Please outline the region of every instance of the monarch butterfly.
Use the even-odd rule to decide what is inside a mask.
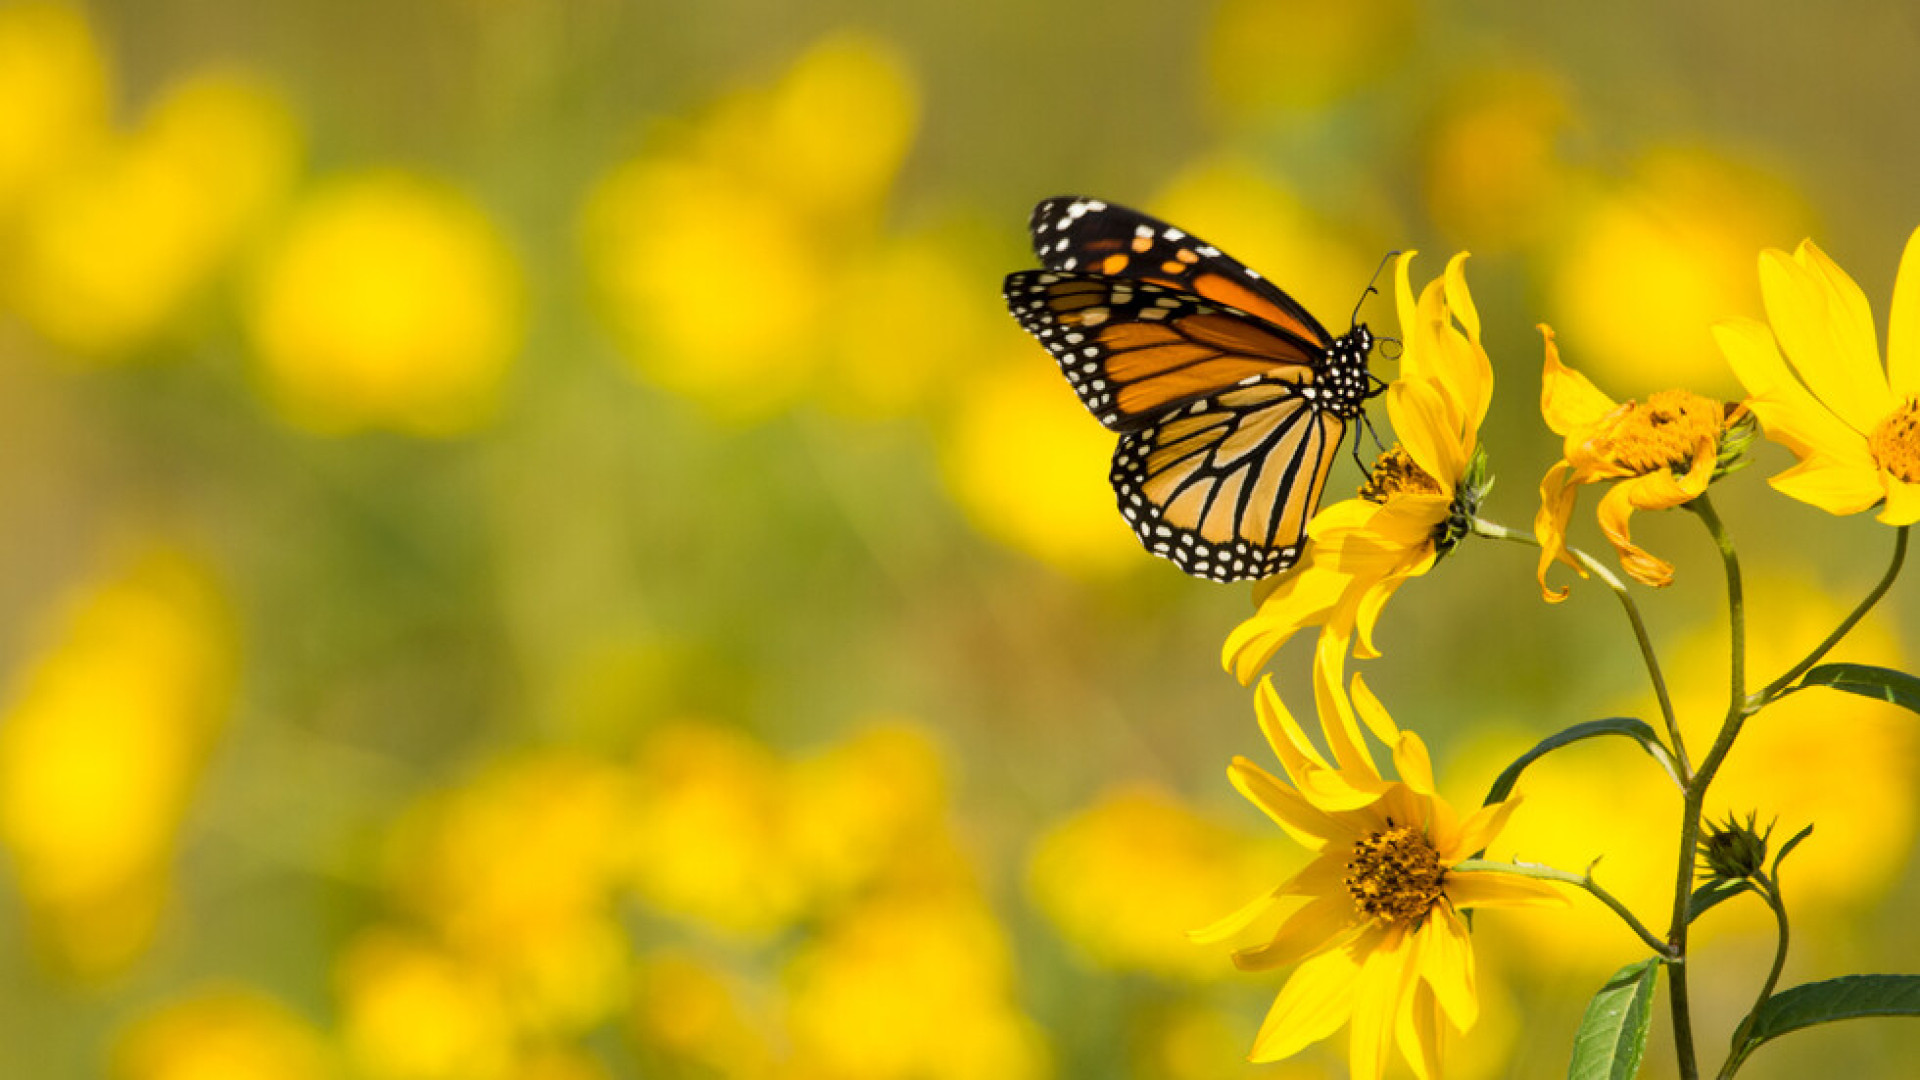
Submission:
[[[1367,369],[1374,336],[1359,322],[1337,339],[1286,293],[1217,248],[1147,215],[1091,198],[1066,196],[1040,201],[1029,222],[1032,243],[1044,269],[1009,274],[1002,293],[1015,319],[1048,349],[1084,405],[1120,438],[1109,475],[1122,513],[1146,548],[1195,576],[1222,582],[1253,580],[1286,570],[1296,562],[1346,426],[1384,386]]]

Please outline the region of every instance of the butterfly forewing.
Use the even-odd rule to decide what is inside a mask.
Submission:
[[[1302,306],[1255,271],[1205,241],[1144,213],[1083,196],[1060,196],[1041,201],[1028,221],[1033,248],[1045,268],[1058,271],[1078,271],[1156,283],[1194,294],[1254,316],[1298,338],[1316,352],[1332,344],[1332,336]]]
[[[1020,324],[1051,352],[1083,403],[1103,424],[1116,431],[1137,430],[1167,410],[1251,378],[1268,377],[1308,382],[1324,352],[1247,315],[1166,286],[1083,273],[1028,271],[1008,276],[1005,287],[1006,302]]]

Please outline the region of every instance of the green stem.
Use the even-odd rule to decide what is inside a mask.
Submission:
[[[1601,563],[1582,550],[1569,546],[1566,552],[1587,572],[1601,579],[1617,597],[1631,625],[1655,694],[1683,785],[1691,778],[1692,770],[1664,675],[1645,623],[1627,586]],[[1539,541],[1533,534],[1522,532],[1476,517],[1472,523],[1472,531],[1480,536],[1539,546]]]
[[[1503,873],[1573,885],[1589,892],[1611,910],[1644,942],[1659,956],[1670,961],[1674,958],[1666,943],[1640,921],[1624,904],[1596,882],[1589,874],[1575,874],[1540,864],[1496,862],[1475,858],[1462,861],[1450,869],[1457,872],[1484,872]]]
[[[1763,873],[1756,873],[1753,879],[1761,885],[1761,891],[1775,915],[1778,928],[1777,946],[1770,972],[1757,996],[1753,1007],[1737,1028],[1732,1040],[1730,1053],[1717,1076],[1717,1080],[1730,1080],[1747,1057],[1746,1046],[1747,1036],[1762,1007],[1770,1000],[1783,972],[1790,944],[1790,931],[1786,910],[1776,882]]]
[[[1816,664],[1851,631],[1854,626],[1871,610],[1890,588],[1902,567],[1907,550],[1909,537],[1909,525],[1897,528],[1895,548],[1887,569],[1877,584],[1841,623],[1810,653],[1787,672],[1769,684],[1757,694],[1757,705],[1763,705],[1780,697],[1791,685]]]
[[[1721,557],[1727,584],[1730,637],[1730,691],[1727,711],[1716,740],[1687,787],[1684,800],[1668,946],[1683,961],[1687,951],[1689,904],[1706,793],[1748,716],[1758,707],[1748,700],[1745,688],[1745,631],[1743,582],[1736,550],[1708,497],[1704,494],[1686,505],[1700,518],[1712,536]],[[1693,1080],[1697,1075],[1685,963],[1681,962],[1670,968],[1670,1004],[1679,1071],[1683,1080]]]

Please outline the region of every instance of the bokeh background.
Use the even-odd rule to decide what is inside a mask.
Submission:
[[[1279,977],[1245,975],[1182,936],[1280,880],[1302,859],[1224,781],[1231,754],[1264,759],[1247,693],[1220,670],[1221,640],[1252,609],[1248,589],[1193,582],[1137,550],[1103,482],[1111,443],[1001,308],[999,276],[1029,264],[1023,222],[1036,198],[1075,191],[1150,208],[1245,258],[1340,328],[1385,250],[1418,247],[1417,277],[1464,249],[1497,372],[1490,517],[1524,527],[1556,445],[1538,421],[1539,320],[1554,324],[1567,358],[1620,399],[1672,385],[1736,394],[1707,334],[1713,319],[1759,312],[1755,255],[1813,236],[1860,280],[1883,322],[1900,248],[1920,217],[1920,18],[1910,4],[1261,2],[886,3],[146,0],[85,6],[3,1],[0,18],[0,1075],[132,1080],[1209,1077],[1344,1076],[1339,1042],[1273,1067],[1242,1061]],[[1555,609],[1539,602],[1529,550],[1473,540],[1391,605],[1368,677],[1402,724],[1429,737],[1449,795],[1470,804],[1519,748],[1577,720],[1652,709],[1612,598],[1589,586]],[[1818,828],[1785,871],[1798,922],[1787,981],[1920,968],[1913,716],[1808,693],[1752,729],[1712,806]],[[1638,949],[1584,899],[1565,912],[1478,920],[1484,1021],[1454,1060],[1465,1077],[1560,1075],[1585,997]],[[1879,573],[1891,534],[1777,498],[1760,481],[1789,459],[1764,446],[1756,468],[1715,490],[1752,578],[1755,675],[1769,679],[1819,638]],[[1538,767],[1502,851],[1597,873],[1659,924],[1677,799],[1630,749],[1585,746]],[[1713,550],[1688,515],[1645,515],[1635,534],[1681,567],[1675,587],[1642,597],[1699,740],[1721,708],[1725,643]],[[1751,903],[1720,908],[1698,936],[1701,1050],[1712,1062],[1771,955],[1769,925]],[[1920,1049],[1911,1024],[1859,1023],[1788,1037],[1747,1075],[1899,1075]],[[1907,580],[1839,655],[1912,666],[1920,609]],[[1272,665],[1288,700],[1310,709],[1299,647]],[[1391,334],[1391,305],[1371,300],[1361,315]],[[1646,1074],[1673,1071],[1657,1041]]]

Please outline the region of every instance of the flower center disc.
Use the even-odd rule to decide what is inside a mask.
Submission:
[[[1345,883],[1363,914],[1395,925],[1410,926],[1418,922],[1443,894],[1444,873],[1437,852],[1424,833],[1407,826],[1391,826],[1356,843]]]
[[[1383,505],[1391,495],[1403,493],[1424,494],[1440,494],[1442,490],[1439,484],[1421,468],[1404,448],[1396,446],[1379,456],[1358,492],[1359,497]]]
[[[1869,451],[1876,464],[1903,482],[1920,482],[1920,400],[1910,398],[1872,432],[1869,438]]]
[[[1619,406],[1603,424],[1601,437],[1608,451],[1603,455],[1641,475],[1662,468],[1685,470],[1691,467],[1697,449],[1703,444],[1716,444],[1725,421],[1725,408],[1721,404],[1689,391],[1669,388],[1652,394],[1646,403],[1629,402]]]

